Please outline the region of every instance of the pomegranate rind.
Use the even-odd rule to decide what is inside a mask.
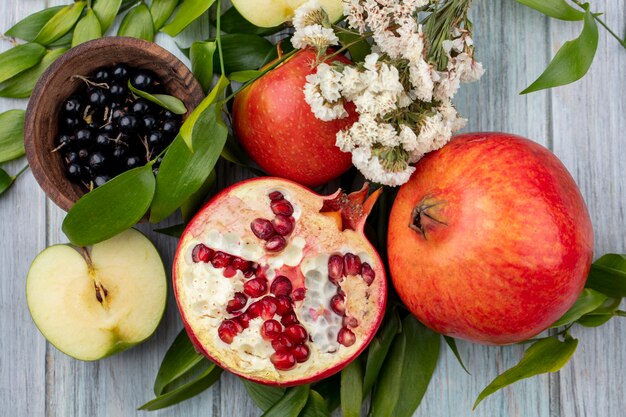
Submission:
[[[314,382],[327,377],[341,370],[365,349],[375,334],[383,318],[386,303],[387,285],[383,263],[376,251],[363,235],[361,230],[338,230],[334,221],[319,212],[326,198],[312,192],[299,184],[287,180],[267,177],[243,181],[222,191],[210,200],[190,222],[182,236],[175,256],[173,268],[173,287],[180,313],[187,332],[197,351],[203,354],[223,368],[246,379],[263,384],[281,386],[292,386]],[[256,199],[252,207],[239,197],[252,193],[266,196],[275,189],[283,192],[296,207],[296,225],[285,250],[289,251],[294,239],[306,237],[302,257],[295,268],[302,268],[304,264],[312,262],[307,254],[318,256],[334,253],[356,252],[375,269],[376,279],[369,287],[359,276],[346,277],[343,283],[343,289],[348,295],[346,310],[359,321],[359,326],[354,330],[358,340],[350,347],[338,345],[337,352],[332,354],[317,351],[318,347],[312,342],[306,343],[311,351],[310,359],[286,371],[277,370],[270,362],[270,351],[254,352],[263,356],[259,363],[251,364],[248,351],[244,354],[219,340],[217,333],[217,324],[210,325],[206,324],[233,317],[223,308],[224,317],[200,318],[197,309],[197,295],[184,279],[191,276],[189,260],[193,246],[205,240],[207,227],[215,228],[215,222],[222,222],[220,227],[237,234],[248,244],[260,240],[253,235],[249,227],[250,221],[262,215],[271,218],[271,211],[268,196],[265,213]],[[233,221],[225,225],[224,218],[229,211],[232,219],[232,208],[227,201],[234,201],[233,197],[238,198],[239,209]],[[334,231],[323,239],[319,239],[322,231],[334,227]],[[271,345],[259,335],[259,341]],[[296,304],[297,311],[304,301]],[[265,366],[259,365],[266,360]],[[264,242],[258,242],[260,248]],[[327,262],[322,259],[319,263]]]

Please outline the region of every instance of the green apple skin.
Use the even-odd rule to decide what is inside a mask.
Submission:
[[[68,245],[54,245],[41,252],[31,264],[26,283],[26,298],[33,321],[45,338],[60,351],[79,360],[94,361],[119,353],[144,341],[154,333],[164,313],[167,299],[167,279],[165,269],[157,250],[143,234],[132,228],[110,239],[95,245],[86,251],[82,248],[78,250]],[[97,300],[94,282],[99,282],[108,292],[104,304]]]
[[[268,28],[277,26],[293,18],[295,10],[308,0],[231,0],[232,4],[243,17],[255,26]],[[337,21],[343,15],[343,7],[342,0],[320,0],[321,5],[327,13],[331,22]]]

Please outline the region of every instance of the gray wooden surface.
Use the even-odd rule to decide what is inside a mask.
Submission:
[[[589,206],[596,233],[596,253],[626,252],[626,178],[623,161],[626,150],[626,52],[601,28],[599,51],[589,75],[581,82],[555,90],[523,96],[517,94],[539,74],[562,43],[579,35],[580,24],[549,20],[511,0],[476,0],[472,12],[479,57],[488,70],[480,82],[465,88],[456,101],[463,115],[469,119],[468,130],[498,130],[521,134],[548,146],[563,160],[579,184]],[[64,213],[46,199],[29,172],[0,201],[0,397],[0,416],[13,417],[126,417],[150,414],[135,409],[151,397],[153,380],[164,353],[181,326],[172,296],[162,324],[149,341],[125,353],[91,364],[70,359],[45,342],[30,319],[25,300],[25,277],[31,260],[44,246],[67,241],[60,230]],[[581,340],[573,361],[559,373],[526,380],[488,398],[473,414],[470,407],[478,393],[492,378],[521,359],[523,347],[486,347],[460,342],[458,347],[472,374],[468,376],[445,347],[429,389],[416,416],[443,417],[516,417],[616,417],[626,415],[626,321],[615,320],[596,330],[575,328],[572,333]],[[186,403],[151,415],[189,417],[260,415],[237,379],[227,374],[212,389]],[[21,18],[45,6],[67,3],[63,1],[23,0],[0,0],[0,32],[5,30]],[[592,9],[604,12],[607,23],[621,35],[626,30],[626,2],[622,0],[593,0]],[[166,263],[170,263],[176,240],[149,233],[160,249]],[[246,175],[234,169],[222,169],[221,182],[234,182]],[[0,110],[26,106],[24,101],[0,100]],[[187,38],[201,36],[207,27],[200,23],[187,32]],[[21,160],[4,166],[12,174],[25,163]],[[176,46],[165,36],[157,40],[174,51]],[[8,42],[1,42],[1,51],[9,47]]]

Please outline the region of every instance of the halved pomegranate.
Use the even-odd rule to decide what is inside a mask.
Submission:
[[[363,235],[363,226],[379,192],[373,193],[366,201],[367,187],[350,195],[340,191],[329,197],[320,196],[293,182],[274,178],[261,178],[242,182],[223,191],[212,199],[193,219],[181,238],[174,263],[173,279],[176,298],[188,335],[198,350],[224,368],[247,379],[266,384],[288,386],[316,381],[341,370],[365,348],[378,329],[384,313],[387,289],[384,267],[376,251]]]

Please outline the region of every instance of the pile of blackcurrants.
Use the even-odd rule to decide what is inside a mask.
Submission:
[[[128,80],[137,89],[150,93],[164,93],[162,83],[151,71],[130,68],[123,64],[118,64],[112,67],[100,68],[88,76],[76,76],[84,81],[84,86],[64,102],[60,114],[59,133],[56,139],[55,152],[61,152],[66,174],[68,178],[91,189],[102,185],[118,174],[145,164],[159,155],[174,139],[181,125],[182,117],[171,112],[147,100],[135,96],[128,88]],[[156,175],[161,157],[153,166]]]

